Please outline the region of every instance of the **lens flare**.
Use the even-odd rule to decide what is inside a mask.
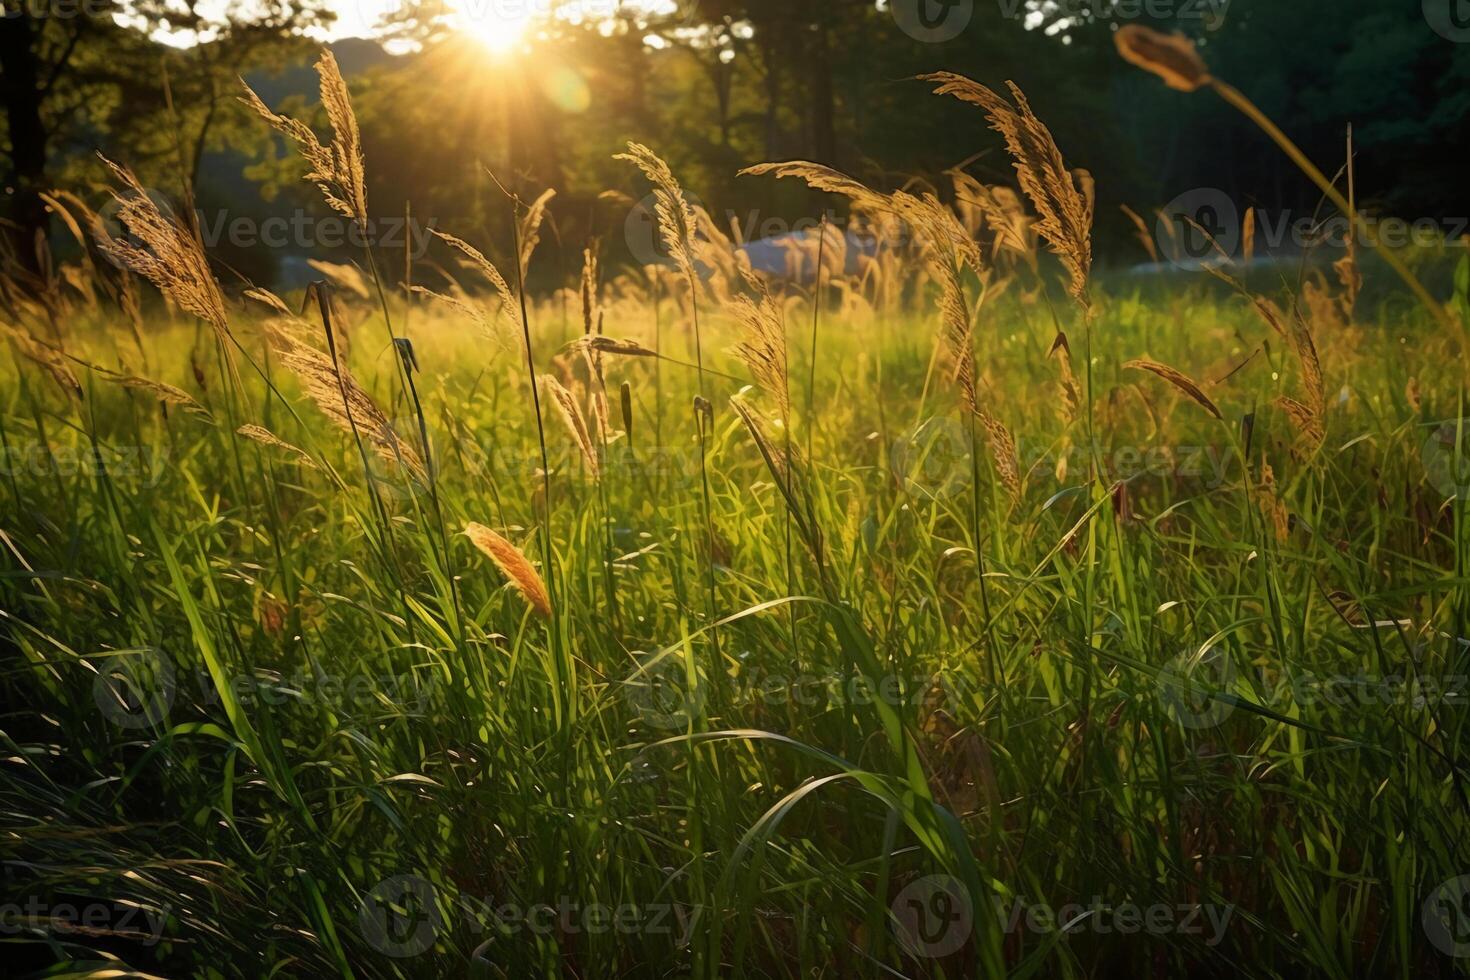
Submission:
[[[454,20],[458,30],[475,39],[494,54],[507,54],[522,44],[536,19],[538,5],[530,0],[455,0]]]

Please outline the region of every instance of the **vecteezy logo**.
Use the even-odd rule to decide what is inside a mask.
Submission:
[[[1177,657],[1159,673],[1157,682],[1159,696],[1168,713],[1182,726],[1193,729],[1217,727],[1234,711],[1234,705],[1215,694],[1233,689],[1235,678],[1235,667],[1227,651],[1217,645],[1198,651],[1189,651]]]
[[[177,222],[177,218],[167,197],[152,188],[123,187],[98,210],[97,218],[102,230],[107,237],[125,246],[151,252],[151,246],[133,234],[126,225],[125,212],[130,205],[136,205],[157,210],[165,219]],[[119,268],[124,268],[123,263],[110,252],[104,251],[107,260]]]
[[[908,432],[896,439],[890,455],[890,467],[895,477],[913,495],[934,499],[947,498],[965,491],[970,487],[973,477],[970,434],[961,423],[946,417],[934,417],[921,422]]]
[[[1470,42],[1470,0],[1423,0],[1422,5],[1425,20],[1434,31],[1446,39],[1456,43]]]
[[[657,196],[650,193],[631,208],[625,221],[624,234],[631,255],[642,266],[658,265],[671,266],[675,264],[665,239],[665,229],[661,229],[657,211]],[[697,211],[703,207],[701,199],[684,191],[684,197],[691,209]]]
[[[650,727],[670,731],[685,731],[702,711],[707,693],[705,684],[694,664],[686,661],[683,652],[668,652],[663,654],[641,657],[637,666],[624,682],[625,696],[642,722]]]
[[[122,728],[133,730],[155,727],[165,719],[173,703],[177,687],[174,667],[169,657],[156,647],[115,651],[107,659],[93,679],[93,699],[105,717]]]
[[[1470,873],[1444,882],[1425,900],[1421,912],[1421,920],[1426,933],[1434,945],[1447,955],[1458,958],[1470,957]]]
[[[1162,209],[1156,227],[1156,238],[1160,252],[1170,263],[1183,268],[1196,269],[1202,264],[1221,260],[1221,255],[1234,256],[1240,244],[1241,224],[1237,207],[1225,192],[1216,188],[1198,188],[1177,196]]]
[[[891,905],[896,939],[911,956],[934,959],[946,957],[960,950],[971,937],[974,920],[974,910],[968,892],[958,880],[948,875],[932,875],[912,882],[898,893]]]
[[[1450,499],[1470,499],[1470,418],[1440,422],[1433,430],[1422,446],[1421,458],[1430,482],[1441,494]]]
[[[955,39],[967,28],[974,14],[974,0],[890,0],[891,11],[895,21],[904,33],[923,43],[942,43]]]
[[[405,958],[419,955],[432,947],[444,923],[443,915],[438,907],[436,892],[430,882],[416,875],[400,875],[382,881],[365,896],[359,910],[358,921],[362,936],[373,949],[390,957]]]

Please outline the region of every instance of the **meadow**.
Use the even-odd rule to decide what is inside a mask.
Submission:
[[[937,75],[980,140],[1007,144],[1019,185],[873,190],[811,163],[756,168],[749,181],[796,177],[851,201],[854,223],[791,242],[788,277],[761,277],[650,148],[630,146],[626,163],[648,177],[666,261],[640,269],[600,268],[592,245],[580,279],[545,297],[522,290],[552,198],[505,200],[518,217],[514,241],[469,243],[441,228],[432,269],[372,250],[298,295],[221,288],[189,222],[163,210],[117,166],[119,235],[77,199],[52,199],[79,244],[38,300],[9,288],[0,318],[12,351],[0,390],[0,613],[4,650],[0,812],[7,969],[46,976],[761,977],[1453,976],[1470,962],[1465,733],[1470,655],[1464,370],[1470,269],[1454,242],[1384,254],[1364,245],[1263,267],[1237,255],[1162,276],[1091,273],[1091,193],[1020,96]],[[319,65],[333,140],[255,105],[302,154],[330,209],[357,221],[368,214],[349,95],[329,56]],[[1141,55],[1175,82],[1191,67]],[[857,254],[849,230],[885,245]]]

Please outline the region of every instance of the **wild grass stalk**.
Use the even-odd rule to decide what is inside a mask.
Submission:
[[[1465,874],[1466,710],[1450,685],[1366,696],[1309,678],[1450,682],[1470,669],[1465,413],[1457,336],[1416,307],[1358,305],[1350,329],[1326,329],[1306,297],[1258,298],[1221,268],[1221,294],[1079,268],[1085,184],[1056,162],[1016,92],[1005,100],[1024,159],[1068,178],[1014,207],[1057,208],[1056,237],[1075,254],[1033,266],[1012,208],[998,255],[924,195],[879,195],[834,170],[778,165],[863,204],[926,221],[932,251],[885,252],[874,271],[826,266],[839,240],[819,241],[804,400],[794,392],[781,294],[748,284],[754,320],[704,302],[704,281],[677,269],[700,329],[687,370],[666,370],[664,286],[610,275],[570,352],[590,367],[562,376],[531,323],[558,313],[526,289],[533,212],[511,195],[511,282],[465,242],[444,235],[515,318],[520,367],[486,356],[473,297],[415,311],[413,344],[394,343],[409,384],[395,403],[351,370],[348,343],[323,290],[312,292],[321,324],[258,289],[250,315],[226,301],[225,343],[241,370],[237,420],[204,345],[217,334],[208,255],[150,269],[164,290],[196,289],[185,319],[150,309],[135,352],[119,291],[0,312],[15,357],[0,363],[0,851],[14,893],[161,911],[161,942],[63,928],[43,915],[11,937],[10,953],[55,974],[1027,976],[1238,974],[1429,977],[1453,966],[1430,937],[1441,886]],[[946,389],[963,405],[968,431],[970,492],[927,501],[894,481],[871,441],[875,418],[929,418]],[[699,518],[690,494],[611,464],[602,361],[615,382],[629,451],[658,443],[669,406],[729,395],[733,426],[701,423],[703,466]],[[1009,930],[993,913],[1087,903],[1186,910],[1206,931]],[[552,473],[538,373],[556,374],[595,495]],[[395,943],[415,930],[371,930],[387,883],[421,883],[433,942],[407,957]],[[971,909],[958,949],[920,955],[904,917]],[[177,674],[156,717],[136,718],[151,660]],[[425,490],[398,507],[386,487],[403,479],[436,495],[457,531],[447,554]],[[1077,317],[1031,318],[1058,268]],[[1016,446],[1060,447],[1087,429],[1086,464],[1017,455]],[[719,519],[718,597],[690,527]],[[1189,461],[1129,466],[1121,452],[1202,447]],[[168,247],[192,248],[193,236],[139,215]],[[167,451],[167,466],[131,465],[119,448]],[[373,317],[384,296],[343,297],[349,315]],[[547,908],[550,917],[496,924],[494,910]],[[732,378],[712,352],[733,343],[747,365]],[[409,404],[418,435],[389,426],[394,404]],[[637,681],[668,667],[668,702]],[[942,901],[920,887],[930,875],[952,887]],[[410,914],[418,900],[389,892],[389,906]]]
[[[1120,55],[1131,62],[1160,76],[1172,87],[1188,93],[1207,86],[1252,122],[1282,150],[1297,168],[1313,182],[1351,224],[1358,238],[1377,248],[1378,253],[1405,285],[1445,329],[1459,331],[1465,343],[1463,356],[1470,359],[1470,326],[1456,322],[1447,312],[1443,303],[1434,299],[1423,285],[1392,248],[1381,245],[1366,219],[1290,138],[1241,91],[1211,74],[1191,41],[1181,34],[1166,35],[1138,25],[1129,25],[1114,35]]]
[[[707,616],[711,624],[717,621],[718,600],[716,576],[717,550],[710,485],[708,451],[709,429],[713,424],[713,407],[706,394],[704,357],[700,323],[699,282],[693,247],[697,220],[677,181],[665,162],[647,147],[630,142],[627,153],[616,157],[634,164],[654,187],[656,217],[660,235],[685,282],[690,300],[692,337],[698,385],[693,404],[693,414],[698,437],[701,486],[701,507],[706,540],[705,575],[707,594]],[[724,671],[718,629],[708,631],[715,677],[724,678]],[[725,686],[722,681],[718,686],[722,698]]]

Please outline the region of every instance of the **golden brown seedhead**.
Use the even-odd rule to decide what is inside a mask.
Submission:
[[[1168,86],[1182,92],[1191,92],[1211,82],[1212,78],[1193,41],[1181,33],[1165,34],[1140,25],[1128,25],[1115,32],[1115,42],[1120,55],[1129,62],[1161,77]]]

